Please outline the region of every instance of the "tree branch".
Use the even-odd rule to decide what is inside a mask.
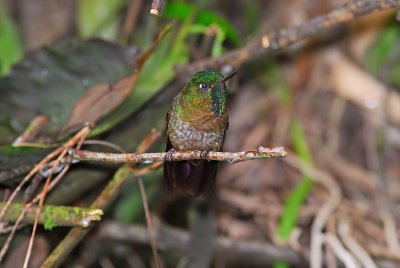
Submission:
[[[200,151],[188,151],[182,152],[178,151],[151,153],[146,153],[138,154],[140,153],[121,154],[97,152],[94,152],[82,150],[77,150],[73,149],[69,150],[70,156],[66,161],[97,161],[117,164],[126,163],[149,163],[161,161],[171,161],[194,160],[205,159],[203,160],[227,161],[233,164],[236,163],[249,160],[277,157],[285,157],[287,154],[283,147],[270,148],[260,147],[258,149],[238,152],[216,152],[212,151],[208,152]]]
[[[216,241],[216,253],[229,263],[237,265],[240,264],[247,266],[250,264],[254,266],[263,266],[270,265],[277,261],[284,261],[290,264],[300,264],[305,262],[302,257],[292,250],[286,247],[279,247],[265,242],[243,241],[234,240],[229,238],[219,237]],[[140,244],[149,244],[149,236],[147,232],[146,227],[138,225],[130,225],[114,222],[105,222],[99,226],[98,232],[95,238],[106,239],[110,239]],[[158,248],[164,250],[177,250],[185,252],[188,247],[190,236],[188,232],[165,225],[161,225],[154,228],[154,235],[156,239]]]
[[[243,47],[229,52],[215,58],[209,58],[200,60],[180,67],[179,71],[190,74],[200,70],[210,68],[219,69],[227,65],[231,65],[231,67],[236,68],[260,55],[262,53],[279,50],[292,44],[314,36],[318,33],[324,30],[328,30],[360,17],[371,13],[377,11],[399,8],[400,4],[399,0],[355,0],[346,3],[326,14],[312,19],[308,21],[304,22],[297,26],[284,27],[262,35],[258,39],[250,41]]]
[[[88,227],[92,221],[99,221],[103,215],[103,211],[99,209],[83,208],[78,207],[62,206],[45,205],[40,213],[39,218],[39,223],[44,225],[48,229],[59,226],[73,226]],[[21,213],[25,206],[25,204],[21,203],[11,203],[9,208],[6,213],[4,217],[4,221],[11,222],[16,222]],[[26,212],[22,222],[31,224],[34,223],[36,212],[37,214],[37,206],[28,209]],[[0,210],[5,206],[5,202],[0,202]]]

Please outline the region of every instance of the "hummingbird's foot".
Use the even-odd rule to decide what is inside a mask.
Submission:
[[[211,150],[205,150],[201,152],[201,157],[204,159],[209,161],[210,160],[209,155],[209,154]]]
[[[167,161],[172,161],[172,156],[173,154],[176,150],[173,148],[171,148],[166,154],[164,160]]]

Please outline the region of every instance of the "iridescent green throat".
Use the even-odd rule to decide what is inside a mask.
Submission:
[[[217,116],[221,116],[225,111],[227,103],[227,92],[225,86],[226,85],[220,84],[214,86],[211,90],[212,110],[213,114]]]

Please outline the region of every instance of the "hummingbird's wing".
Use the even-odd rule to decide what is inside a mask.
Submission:
[[[196,196],[202,196],[206,197],[210,195],[214,189],[215,179],[218,167],[218,161],[196,160],[189,161],[164,161],[164,175],[168,190],[171,192],[182,192],[189,193]],[[166,152],[174,148],[168,136],[168,124],[171,113],[167,113],[166,124],[167,133],[166,138],[166,144],[165,148]]]

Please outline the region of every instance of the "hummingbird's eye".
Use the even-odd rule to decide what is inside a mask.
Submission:
[[[204,83],[201,83],[199,86],[200,89],[208,89],[209,87],[209,85]]]

